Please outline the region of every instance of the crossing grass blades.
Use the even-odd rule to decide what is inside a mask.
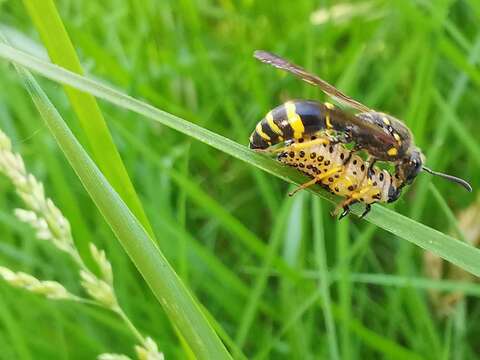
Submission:
[[[331,104],[305,100],[288,101],[270,111],[257,125],[250,138],[250,149],[278,154],[278,161],[298,169],[313,178],[293,191],[290,195],[317,183],[332,193],[346,198],[336,208],[332,215],[336,216],[341,212],[339,219],[346,217],[353,203],[365,203],[365,210],[361,216],[365,216],[370,210],[373,203],[391,203],[398,199],[403,188],[412,183],[419,173],[423,171],[461,185],[468,191],[472,191],[471,185],[464,180],[454,176],[434,171],[424,165],[425,157],[414,143],[413,136],[408,127],[399,120],[387,114],[373,110],[344,94],[326,81],[298,66],[274,54],[261,50],[254,53],[256,59],[291,73],[311,84],[318,87],[326,94],[342,104],[354,109],[357,113],[351,114]],[[393,174],[375,165],[378,160],[394,166]],[[360,156],[360,152],[367,155],[365,160]]]

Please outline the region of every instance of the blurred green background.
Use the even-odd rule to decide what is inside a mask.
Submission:
[[[480,289],[471,278],[461,288],[469,295],[456,302],[443,317],[428,296],[432,289],[443,289],[447,295],[459,290],[452,281],[427,278],[422,250],[354,217],[338,222],[329,216],[332,205],[304,192],[291,199],[286,196],[289,185],[184,135],[100,101],[101,107],[163,251],[180,276],[247,358],[300,359],[339,357],[343,359],[376,358],[474,359],[479,355]],[[430,167],[466,178],[478,189],[480,177],[479,104],[480,70],[476,63],[480,56],[480,3],[476,0],[311,1],[145,0],[56,1],[61,16],[87,74],[176,115],[245,145],[251,130],[267,111],[289,98],[325,99],[318,90],[252,59],[254,49],[271,50],[311,70],[370,107],[382,110],[404,120],[411,127],[418,145],[423,149]],[[15,150],[22,154],[30,171],[45,183],[46,191],[71,221],[76,243],[84,251],[89,240],[104,248],[113,266],[117,293],[126,312],[142,332],[153,337],[168,359],[187,357],[166,316],[103,220],[56,145],[11,66],[1,62],[0,127],[12,138]],[[133,355],[134,340],[121,321],[106,311],[69,302],[53,302],[0,283],[0,359],[91,359],[104,351]],[[0,178],[0,265],[64,283],[72,292],[82,293],[73,262],[48,244],[35,241],[33,232],[15,218],[12,210],[20,205],[9,182]],[[394,206],[397,211],[444,232],[452,232],[447,213],[440,205],[446,202],[454,213],[474,203],[476,197],[447,182],[423,174]],[[15,46],[45,57],[39,37],[21,1],[0,1],[0,24]],[[84,136],[60,86],[40,78],[40,82],[81,141]],[[266,251],[259,256],[257,244],[264,244]]]

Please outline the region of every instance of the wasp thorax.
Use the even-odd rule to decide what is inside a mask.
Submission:
[[[373,111],[356,114],[356,117],[362,120],[365,124],[361,125],[354,125],[351,127],[352,137],[358,147],[364,149],[378,160],[391,161],[396,161],[404,158],[412,142],[412,135],[406,126],[399,120],[387,114]]]

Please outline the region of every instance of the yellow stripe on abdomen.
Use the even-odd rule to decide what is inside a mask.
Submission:
[[[256,127],[256,129],[255,129],[259,136],[265,140],[269,145],[271,144],[270,140],[272,139],[264,132],[263,131],[262,127],[261,122],[259,122]]]
[[[272,131],[278,135],[283,135],[283,133],[276,123],[274,121],[273,115],[271,111],[266,115],[267,124],[268,124]]]
[[[278,139],[279,141],[283,141],[284,140],[283,133],[279,126],[274,122],[272,111],[270,111],[266,116],[266,118],[267,124],[272,131],[274,133],[278,135]]]
[[[330,114],[330,110],[333,110],[335,108],[333,104],[326,102],[325,101],[325,106],[327,109],[325,113],[325,121],[327,129],[332,129],[333,127],[332,123],[331,122]]]
[[[296,109],[294,102],[289,101],[285,103],[285,107],[288,121],[293,131],[293,137],[297,139],[302,137],[305,130],[303,123],[300,116],[297,114]]]

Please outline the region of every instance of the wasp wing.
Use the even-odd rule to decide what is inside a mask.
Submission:
[[[368,120],[347,112],[337,107],[333,108],[322,105],[322,107],[325,111],[330,113],[331,118],[335,118],[335,121],[345,124],[346,128],[352,128],[357,127],[356,134],[360,133],[367,134],[378,141],[386,145],[393,146],[398,146],[396,139],[390,134],[388,130],[383,128]]]
[[[313,74],[307,71],[301,67],[290,62],[284,59],[279,56],[269,52],[261,50],[258,50],[253,53],[255,58],[267,64],[269,64],[275,67],[289,72],[309,83],[320,88],[324,93],[345,105],[353,108],[361,112],[373,111],[364,105],[341,92],[332,85]]]

